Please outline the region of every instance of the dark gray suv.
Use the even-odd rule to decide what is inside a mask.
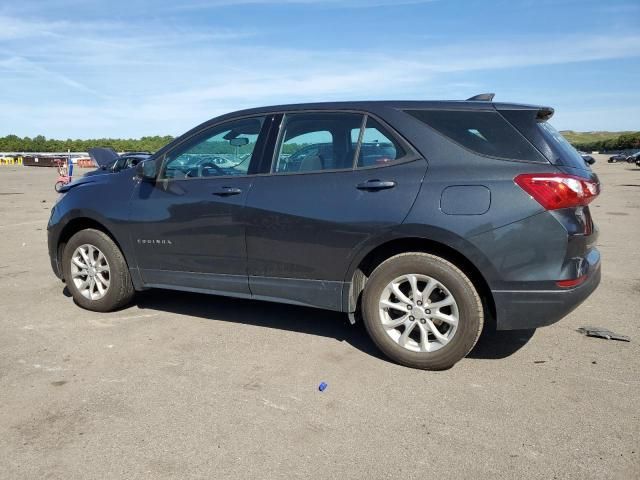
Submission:
[[[595,244],[597,234],[588,205],[599,193],[599,180],[575,151],[547,121],[554,112],[548,107],[493,102],[490,95],[463,101],[416,101],[324,103],[267,107],[242,111],[218,117],[189,131],[131,170],[81,178],[65,187],[52,212],[48,227],[49,252],[54,273],[65,281],[78,305],[98,312],[118,309],[130,302],[137,289],[164,288],[281,302],[346,312],[352,321],[362,318],[375,344],[394,361],[416,368],[441,369],[450,367],[472,349],[485,325],[506,329],[536,328],[556,322],[575,308],[597,287],[600,279],[600,256]]]

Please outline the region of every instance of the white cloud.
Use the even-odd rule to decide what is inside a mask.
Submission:
[[[182,2],[169,8],[176,10],[192,10],[214,8],[229,6],[264,4],[262,5],[316,5],[325,6],[336,8],[371,8],[387,6],[396,6],[431,3],[439,0],[198,0]]]
[[[187,28],[137,29],[127,24],[99,21],[76,24],[0,16],[0,107],[5,111],[21,111],[20,117],[0,116],[0,135],[12,132],[67,137],[100,135],[137,136],[148,134],[180,133],[200,121],[228,111],[257,105],[311,101],[401,97],[427,98],[428,93],[460,98],[475,93],[480,86],[474,79],[473,72],[502,70],[541,65],[552,65],[608,59],[638,57],[640,53],[640,34],[620,32],[615,36],[592,34],[531,38],[512,37],[507,41],[478,40],[418,47],[399,51],[366,48],[355,50],[316,50],[259,46],[260,32],[224,29]]]

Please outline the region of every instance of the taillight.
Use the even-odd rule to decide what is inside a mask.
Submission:
[[[598,183],[576,176],[564,174],[554,174],[544,173],[542,174],[522,174],[517,176],[513,181],[518,185],[543,206],[546,210],[552,210],[582,206],[584,206],[591,202],[600,192],[600,187]]]
[[[587,275],[584,275],[576,279],[564,280],[557,281],[556,284],[558,287],[565,288],[572,288],[577,286],[581,284],[587,279]]]

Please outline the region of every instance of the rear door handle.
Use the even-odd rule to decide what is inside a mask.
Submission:
[[[237,195],[242,193],[242,190],[240,188],[230,187],[221,187],[221,188],[212,192],[213,195],[222,196],[224,197],[227,196]]]
[[[374,191],[388,189],[396,187],[396,182],[392,181],[368,180],[368,181],[361,183],[357,185],[357,189],[361,190],[370,191]]]

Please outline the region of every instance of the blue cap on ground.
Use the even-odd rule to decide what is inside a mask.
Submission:
[[[328,386],[327,383],[323,382],[321,382],[318,388],[320,392],[324,391],[327,387]]]

